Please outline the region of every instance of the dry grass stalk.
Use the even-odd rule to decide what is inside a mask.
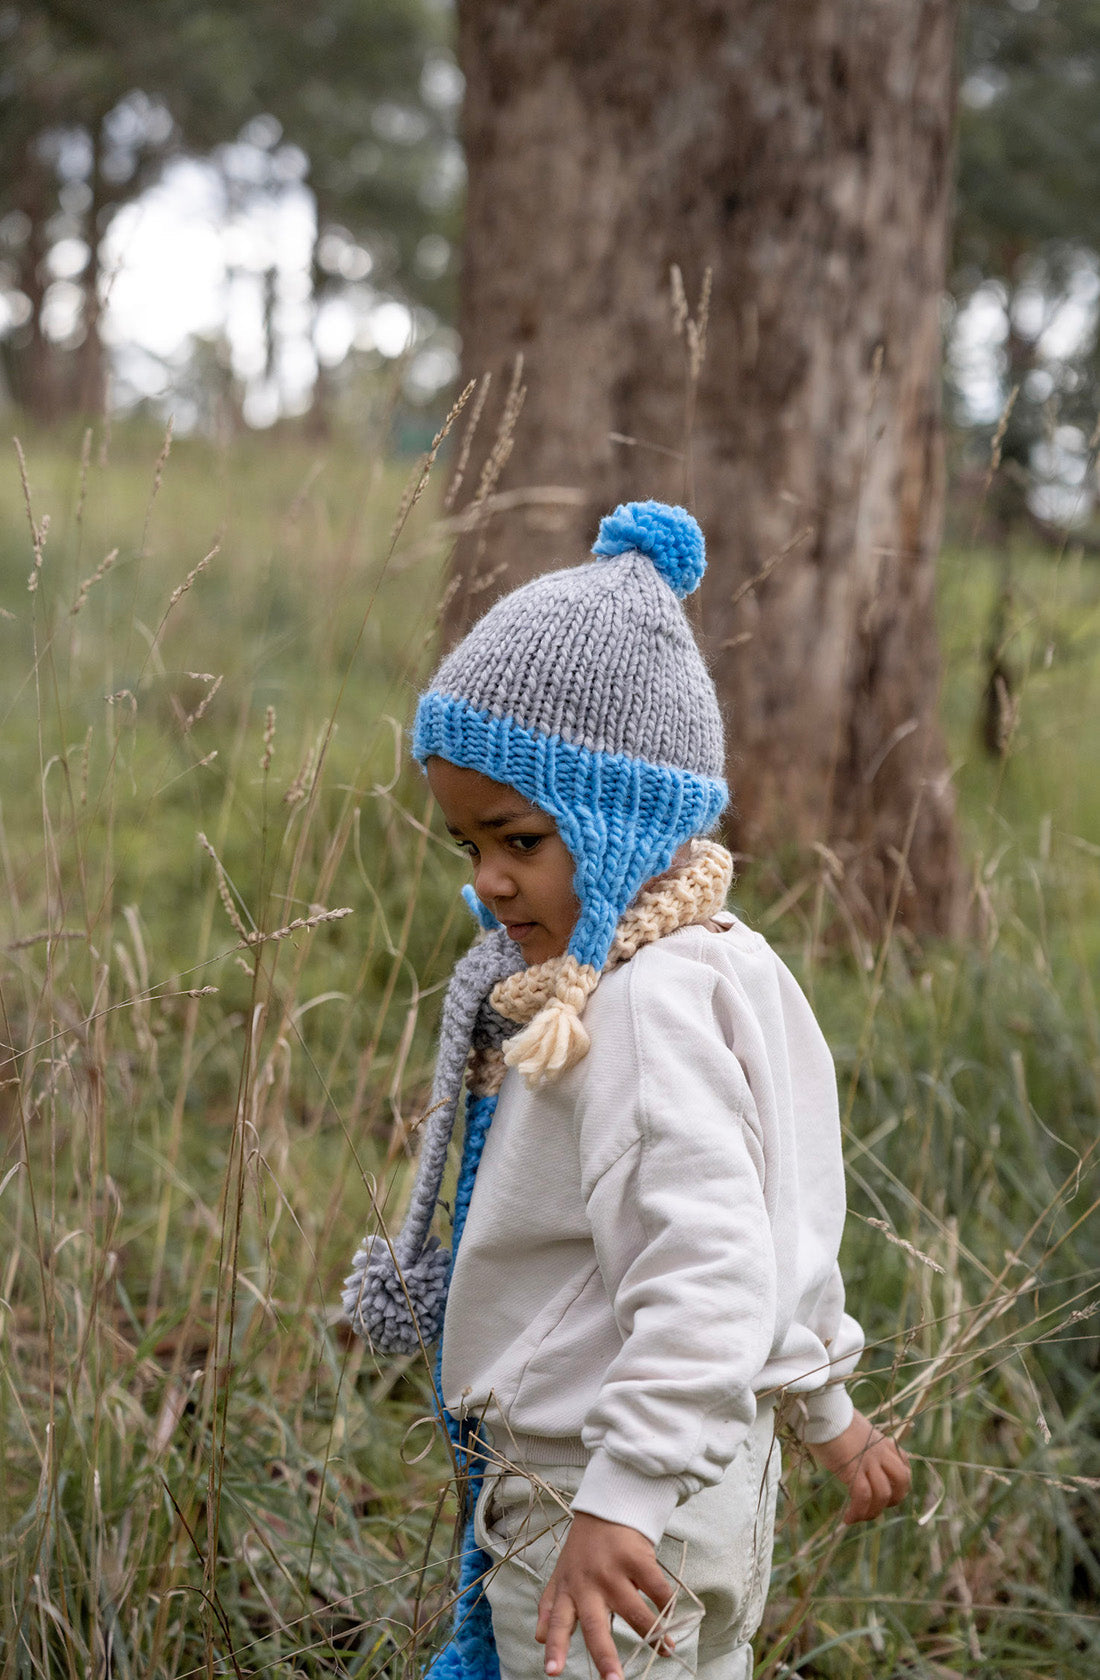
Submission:
[[[308,751],[294,780],[283,795],[283,803],[292,807],[309,798],[315,785],[320,759],[328,734],[328,729],[325,725]]]
[[[174,588],[169,598],[165,616],[191,588],[195,582],[207,569],[211,561],[220,551],[220,544],[216,543],[213,547],[192,569],[186,576],[184,580]]]
[[[263,738],[263,751],[260,763],[261,773],[266,777],[270,769],[273,755],[276,729],[276,712],[273,705],[268,704],[265,711],[265,718]]]
[[[476,521],[478,513],[484,513],[486,505],[496,486],[513,449],[515,429],[526,397],[526,388],[522,382],[524,358],[521,352],[514,360],[511,380],[493,444],[483,465],[477,488],[469,510],[471,519]]]
[[[476,381],[471,380],[453,404],[436,434],[414,477],[410,482],[402,499],[391,535],[390,546],[391,551],[396,544],[412,511],[427,488],[439,450],[475,389]]]
[[[109,551],[94,572],[82,582],[70,610],[70,616],[74,617],[78,615],[85,604],[91,589],[103,579],[112,568],[119,554],[119,548],[115,547]]]
[[[670,269],[670,282],[673,336],[683,336],[690,314],[681,270],[678,264],[673,263]]]
[[[709,264],[704,271],[698,307],[693,317],[689,309],[681,271],[678,265],[673,264],[670,271],[674,336],[685,337],[686,369],[681,448],[679,452],[683,463],[682,494],[685,504],[690,507],[694,504],[693,449],[694,420],[699,381],[705,356],[713,276]]]
[[[346,906],[333,909],[324,909],[316,911],[305,917],[296,918],[284,926],[269,932],[258,930],[245,934],[242,943],[251,947],[285,939],[296,932],[311,929],[320,925],[341,920],[354,913],[354,907]]]
[[[78,532],[78,539],[82,534],[93,433],[91,426],[85,428],[82,441],[79,478],[78,498],[74,521]]]
[[[731,598],[731,604],[734,608],[748,595],[753,592],[765,582],[788,555],[805,542],[814,538],[816,529],[808,524],[802,528],[778,551],[767,559],[756,573],[736,588]],[[734,644],[732,640],[718,644],[721,649],[725,649]]]
[[[79,805],[82,811],[87,807],[90,763],[91,744],[95,726],[89,725],[86,731],[80,757],[80,767],[78,780],[79,796]]]
[[[689,370],[691,381],[697,384],[705,356],[713,273],[709,264],[704,273],[699,302],[695,316],[686,321],[686,331],[689,354]]]
[[[174,417],[169,417],[161,449],[155,464],[152,488],[146,510],[139,553],[142,558],[148,555],[148,538],[153,509],[161,487],[164,471],[171,449],[174,426]]]
[[[970,535],[971,547],[976,543],[989,494],[994,479],[1001,463],[1003,444],[1011,416],[1021,388],[1017,382],[1010,390],[993,435],[989,462],[976,507]]]
[[[219,897],[229,921],[245,946],[251,942],[251,933],[245,926],[238,908],[224,868],[213,846],[204,833],[200,831],[198,837],[200,843],[214,864]]]
[[[44,514],[40,522],[35,519],[24,452],[19,437],[14,437],[13,442],[18,461],[24,504],[31,532],[34,558],[32,568],[27,580],[27,591],[33,594],[37,592],[44,556],[44,548],[50,525],[50,514]]]
[[[910,1242],[896,1234],[884,1220],[859,1214],[864,1223],[878,1230],[895,1246],[941,1275],[945,1274],[944,1266]]]
[[[187,673],[188,675],[208,682],[209,686],[196,707],[190,713],[185,713],[176,698],[172,697],[173,707],[180,721],[182,734],[186,735],[205,715],[224,682],[224,673],[213,677],[207,674],[198,677],[198,673]]]
[[[470,415],[464,428],[458,456],[453,474],[443,500],[443,510],[448,513],[453,506],[467,469],[473,441],[488,395],[492,378],[491,371],[486,371],[479,382],[476,396]]]
[[[8,943],[5,948],[9,953],[32,948],[38,944],[69,940],[86,940],[86,934],[83,930],[65,929],[45,929],[28,934]]]

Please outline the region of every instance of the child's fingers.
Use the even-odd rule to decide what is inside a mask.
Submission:
[[[657,1608],[656,1616],[650,1605],[641,1600],[644,1613],[648,1615],[649,1621],[645,1627],[635,1629],[647,1637],[659,1618],[665,1621],[670,1617],[676,1600],[677,1590],[654,1556],[638,1569],[633,1581],[640,1594],[644,1594]],[[671,1641],[662,1638],[661,1644],[671,1649]]]
[[[620,1659],[611,1634],[610,1618],[607,1607],[601,1596],[597,1594],[587,1598],[577,1609],[577,1616],[591,1660],[603,1680],[622,1680]],[[559,1668],[551,1669],[548,1642],[547,1673],[561,1672]]]
[[[593,1663],[604,1680],[621,1680],[620,1658],[611,1632],[610,1607],[602,1595],[597,1593],[586,1599],[577,1608],[577,1615],[585,1643]],[[662,1614],[636,1590],[629,1595],[623,1594],[613,1606],[615,1614],[643,1639],[653,1643],[659,1655],[671,1657],[674,1642],[658,1632]],[[550,1669],[550,1644],[548,1640],[547,1673],[559,1671]],[[668,1583],[662,1581],[662,1597],[668,1597]]]
[[[878,1515],[890,1502],[892,1490],[889,1479],[880,1465],[872,1464],[861,1470],[851,1485],[849,1503],[844,1515],[844,1522],[850,1524],[871,1519]]]
[[[842,1514],[842,1520],[845,1525],[851,1525],[866,1520],[870,1515],[871,1494],[868,1479],[865,1472],[861,1472],[849,1483],[849,1495],[848,1502]]]
[[[866,1467],[873,1498],[873,1508],[869,1514],[876,1517],[886,1508],[899,1504],[907,1495],[911,1486],[912,1477],[907,1460],[893,1441],[885,1441],[882,1449]]]
[[[577,1609],[569,1595],[559,1590],[548,1604],[546,1593],[540,1603],[536,1635],[536,1641],[546,1644],[545,1669],[547,1675],[560,1674],[564,1667],[571,1638],[578,1619]]]
[[[652,1644],[659,1654],[667,1656],[672,1654],[674,1643],[662,1630],[667,1624],[664,1613],[671,1603],[666,1582],[660,1596],[666,1601],[657,1610],[640,1592],[635,1591],[614,1604],[614,1612],[624,1621],[646,1642]]]
[[[901,1502],[909,1493],[912,1483],[912,1474],[907,1457],[899,1449],[896,1457],[889,1462],[886,1467],[891,1484],[892,1496],[889,1503],[893,1505]]]

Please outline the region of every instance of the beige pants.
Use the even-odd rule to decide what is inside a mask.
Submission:
[[[745,1442],[720,1483],[693,1495],[676,1509],[656,1553],[678,1591],[669,1631],[675,1642],[675,1656],[662,1659],[616,1616],[612,1629],[624,1668],[624,1680],[683,1680],[686,1674],[702,1680],[751,1680],[753,1662],[750,1642],[763,1613],[770,1575],[780,1451],[774,1436],[774,1408],[765,1404]],[[496,1564],[486,1584],[503,1680],[543,1680],[544,1648],[534,1641],[538,1602],[551,1574],[570,1522],[569,1506],[583,1473],[580,1467],[541,1465],[487,1471],[475,1515],[477,1539]],[[597,1680],[579,1629],[574,1634],[562,1680]]]

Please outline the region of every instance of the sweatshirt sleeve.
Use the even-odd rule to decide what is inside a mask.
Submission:
[[[709,965],[665,957],[631,965],[623,996],[629,1014],[617,1050],[629,1045],[630,1065],[607,1066],[595,1036],[578,1112],[586,1203],[601,1273],[623,1342],[583,1423],[582,1439],[592,1455],[572,1508],[637,1528],[657,1543],[679,1499],[720,1479],[755,1417],[754,1380],[767,1362],[776,1317],[776,1259],[763,1189],[764,1153],[753,1097],[741,1064],[718,1026],[715,993],[725,982]],[[617,1156],[605,1164],[599,1149],[608,1132],[608,1105],[616,1105]]]
[[[854,1370],[864,1346],[863,1328],[845,1310],[845,1289],[836,1256],[846,1206],[835,1071],[832,1055],[804,993],[786,966],[772,952],[783,1043],[791,1069],[791,1104],[794,1135],[793,1185],[797,1185],[797,1246],[804,1275],[786,1335],[787,1347],[774,1372],[793,1402],[786,1414],[791,1428],[811,1445],[832,1440],[848,1426],[854,1409],[844,1381]]]
[[[807,1328],[819,1339],[828,1365],[827,1381],[809,1390],[797,1389],[792,1397],[796,1402],[787,1415],[795,1434],[809,1444],[820,1444],[831,1440],[842,1433],[852,1419],[854,1408],[844,1380],[853,1373],[864,1347],[864,1335],[861,1325],[844,1310],[844,1288],[839,1265],[834,1265],[827,1284],[811,1311],[805,1314]]]

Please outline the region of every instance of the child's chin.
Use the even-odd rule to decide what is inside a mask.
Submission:
[[[538,928],[522,940],[517,942],[528,966],[534,966],[564,954],[567,944],[556,940],[543,929]]]

